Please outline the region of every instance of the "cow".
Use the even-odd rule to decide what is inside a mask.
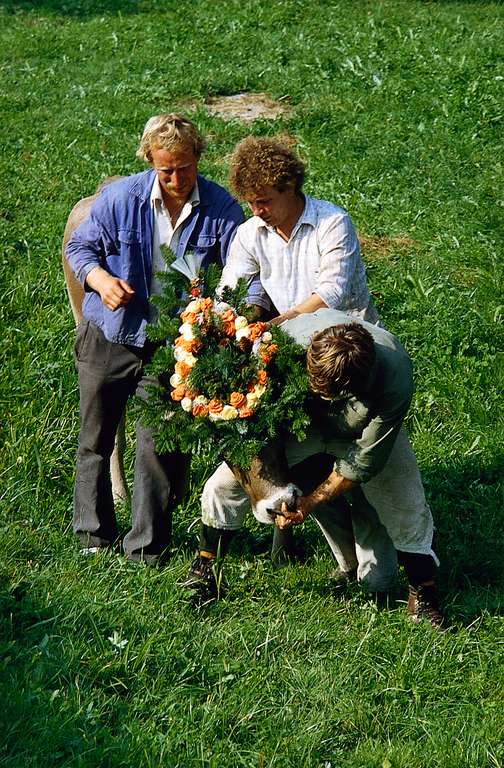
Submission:
[[[78,201],[70,213],[65,227],[62,244],[62,258],[64,277],[74,321],[76,326],[82,321],[82,304],[84,296],[84,290],[72,271],[65,256],[65,248],[74,231],[89,215],[92,205],[104,188],[111,183],[122,178],[122,176],[112,176],[104,179],[97,188],[94,194]],[[115,501],[130,501],[130,492],[125,478],[124,465],[125,435],[125,419],[124,414],[117,431],[114,450],[111,459],[110,468],[113,496]]]

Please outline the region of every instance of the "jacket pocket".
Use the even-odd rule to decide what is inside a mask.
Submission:
[[[107,265],[110,272],[116,276],[127,281],[134,276],[143,275],[144,269],[142,250],[142,241],[140,232],[136,230],[126,229],[120,229],[117,234],[118,246],[118,253],[109,255],[107,261]]]
[[[190,239],[187,245],[186,251],[195,253],[195,254],[204,258],[213,254],[218,239],[214,236],[204,235],[200,235],[196,238]]]

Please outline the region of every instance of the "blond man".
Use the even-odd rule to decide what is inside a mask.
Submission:
[[[161,245],[167,245],[177,257],[171,268],[183,270],[184,255],[189,251],[198,253],[204,267],[213,262],[224,264],[237,226],[244,220],[241,208],[225,189],[198,174],[198,164],[205,142],[193,122],[178,114],[162,114],[149,118],[137,153],[151,168],[107,186],[92,207],[89,218],[75,231],[66,248],[66,257],[74,273],[86,291],[83,307],[84,318],[77,331],[75,354],[79,377],[81,418],[74,499],[74,531],[85,554],[115,543],[118,533],[109,476],[109,463],[117,427],[129,397],[135,393],[145,397],[145,364],[150,361],[155,347],[146,337],[146,324],[156,319],[148,299],[160,290],[155,274],[166,268],[161,255]],[[169,547],[171,536],[171,511],[180,489],[178,481],[185,473],[187,461],[179,455],[160,456],[156,453],[151,432],[137,423],[136,456],[131,528],[123,540],[124,552],[129,559],[157,563]]]

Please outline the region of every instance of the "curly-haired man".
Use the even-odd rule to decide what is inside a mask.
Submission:
[[[234,285],[240,276],[249,280],[258,275],[264,291],[258,291],[255,283],[249,293],[249,302],[265,310],[271,310],[278,315],[272,322],[278,324],[302,312],[312,312],[323,307],[341,310],[375,323],[378,317],[370,298],[357,237],[348,212],[329,202],[315,199],[302,192],[305,170],[302,162],[289,146],[275,139],[248,137],[237,145],[231,159],[229,180],[232,191],[250,206],[253,216],[238,228],[222,278],[221,285]]]

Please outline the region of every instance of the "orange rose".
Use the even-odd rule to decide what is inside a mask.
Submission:
[[[183,345],[183,349],[191,353],[199,351],[202,345],[200,341],[194,339],[190,341],[188,341]]]
[[[182,361],[180,361],[176,363],[175,368],[175,372],[179,374],[182,378],[185,378],[189,373],[191,369],[189,365]]]
[[[250,324],[248,327],[249,331],[249,340],[254,341],[261,337],[267,327],[266,323],[259,322]]]
[[[233,324],[235,319],[235,314],[232,309],[227,309],[220,315],[221,319],[224,323],[231,322],[232,320]]]
[[[232,392],[230,398],[230,404],[234,407],[238,409],[242,408],[246,403],[246,397],[244,394],[237,392]]]
[[[180,316],[181,320],[185,323],[194,324],[196,321],[197,316],[195,312],[183,311]]]
[[[175,345],[181,348],[190,353],[198,351],[201,347],[201,343],[195,339],[188,341],[182,337],[178,337],[175,341]]]
[[[192,415],[195,417],[205,417],[209,414],[209,410],[208,406],[201,404],[195,404],[192,408]]]
[[[257,382],[261,385],[265,385],[269,376],[265,370],[260,370],[257,374]],[[253,390],[253,385],[252,388]]]
[[[278,345],[276,344],[270,344],[267,348],[268,353],[272,356],[278,351]]]
[[[172,400],[176,401],[176,402],[180,401],[185,397],[185,393],[186,391],[185,386],[182,384],[172,390],[171,395]]]
[[[223,330],[225,335],[231,338],[235,336],[235,330],[234,321],[228,321],[230,322],[225,322],[223,325]]]
[[[244,407],[239,409],[239,417],[242,418],[247,418],[251,417],[254,413],[254,412],[251,408],[247,407]]]
[[[200,304],[202,311],[205,311],[211,309],[213,305],[213,301],[211,298],[207,297],[200,300]]]
[[[223,407],[223,403],[216,399],[212,399],[208,404],[208,409],[210,413],[219,413],[222,411]]]

